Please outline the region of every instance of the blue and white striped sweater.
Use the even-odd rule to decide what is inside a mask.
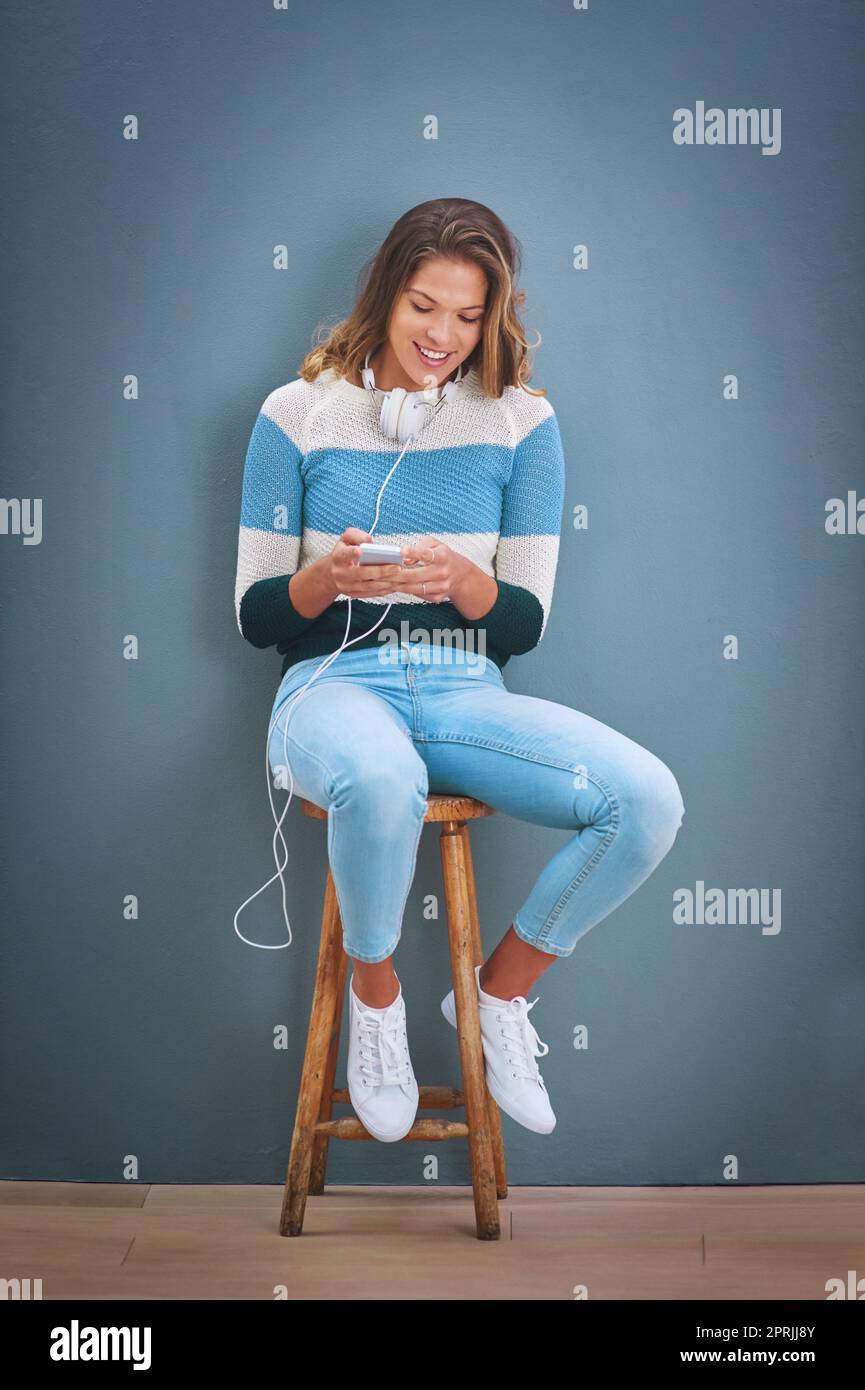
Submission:
[[[453,604],[429,601],[401,591],[366,601],[353,600],[351,638],[372,627],[389,601],[393,604],[382,626],[353,647],[379,645],[384,630],[399,630],[402,619],[423,632],[464,632],[467,647],[483,629],[486,653],[502,667],[511,655],[531,650],[542,638],[549,616],[557,565],[564,498],[565,467],[557,419],[548,400],[509,386],[498,400],[483,395],[475,369],[468,371],[457,400],[444,406],[409,446],[383,493],[375,539],[405,545],[432,533],[498,581],[498,597],[489,612],[475,621],[464,618]],[[244,466],[235,592],[236,619],[240,633],[256,647],[275,646],[285,658],[281,671],[307,657],[327,654],[340,646],[345,629],[347,596],[341,595],[316,619],[298,614],[287,591],[290,576],[329,552],[347,526],[370,530],[378,492],[401,449],[378,429],[379,409],[365,390],[327,370],[310,384],[299,378],[275,389],[264,401],[254,425]]]

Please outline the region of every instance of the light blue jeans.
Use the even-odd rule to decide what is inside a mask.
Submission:
[[[286,701],[326,658],[314,657],[288,667],[270,712],[274,724],[267,751],[273,775],[289,761],[294,792],[328,810],[327,848],[342,921],[345,953],[359,961],[373,963],[390,957],[400,940],[403,912],[413,878],[428,791],[472,796],[517,819],[574,832],[545,865],[512,921],[516,934],[545,953],[569,957],[579,939],[642,885],[672,847],[684,815],[682,795],[672,771],[650,751],[589,715],[557,702],[508,691],[498,665],[480,653],[413,641],[391,648],[346,649],[289,707],[286,737]],[[291,786],[283,770],[278,786]]]

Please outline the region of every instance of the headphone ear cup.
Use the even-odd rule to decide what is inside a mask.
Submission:
[[[404,444],[417,436],[423,428],[427,419],[425,404],[421,393],[410,393],[402,388],[395,388],[384,398],[380,414],[380,428],[387,437],[397,439],[399,443]]]
[[[396,387],[385,394],[382,403],[380,415],[380,427],[384,435],[389,438],[396,438],[398,434],[398,425],[402,404],[407,394],[406,390],[400,387]]]

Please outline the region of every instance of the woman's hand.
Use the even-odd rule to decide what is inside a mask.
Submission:
[[[403,557],[412,563],[402,570],[401,590],[432,602],[452,601],[464,582],[468,567],[475,568],[464,556],[434,536],[423,536],[414,546],[403,547]]]
[[[403,557],[415,563],[402,571],[401,590],[433,602],[451,602],[465,619],[476,621],[487,615],[495,605],[499,593],[497,580],[483,571],[480,567],[436,537],[424,536],[413,546],[403,548]]]
[[[354,599],[364,599],[386,595],[402,588],[401,576],[406,572],[400,564],[360,565],[359,543],[374,541],[373,535],[351,526],[345,530],[326,559],[328,577],[335,596],[342,593]]]

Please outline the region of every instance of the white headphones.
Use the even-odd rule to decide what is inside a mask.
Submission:
[[[455,380],[444,383],[438,400],[431,399],[428,391],[410,392],[398,386],[384,393],[381,405],[379,422],[382,433],[387,437],[406,443],[416,437],[425,426],[431,416],[427,413],[431,408],[433,415],[447,401],[455,399],[463,376],[463,366],[460,362]],[[361,374],[362,382],[375,399],[376,388],[373,370],[368,364],[372,352],[368,351]]]
[[[286,909],[285,888],[282,873],[288,862],[288,851],[281,827],[293,795],[293,778],[287,756],[288,717],[316,677],[335,661],[340,652],[369,635],[383,622],[392,604],[387,604],[381,617],[366,633],[347,641],[351,625],[352,600],[349,596],[345,634],[340,647],[323,659],[304,685],[290,695],[271,721],[268,730],[265,749],[265,767],[269,800],[276,827],[271,841],[277,872],[236,910],[233,929],[244,943],[263,949],[282,949],[291,944],[291,928]],[[410,441],[414,439],[445,403],[455,400],[461,389],[463,370],[460,363],[456,377],[442,386],[438,400],[431,401],[426,391],[410,393],[400,386],[384,393],[379,419],[380,429],[387,438],[399,440],[403,447],[379,489],[373,522],[368,533],[373,534],[378,521],[381,497],[390,479],[404,455]],[[240,933],[236,922],[240,912],[278,877],[281,885],[283,914],[288,930],[288,940],[284,943],[269,945],[253,942]],[[281,814],[277,820],[273,799],[269,747],[272,730],[284,709],[286,713],[283,741],[284,764],[290,779],[289,795]],[[368,351],[361,376],[363,383],[375,401],[376,389]],[[285,858],[280,865],[277,847],[277,836],[285,852]]]

